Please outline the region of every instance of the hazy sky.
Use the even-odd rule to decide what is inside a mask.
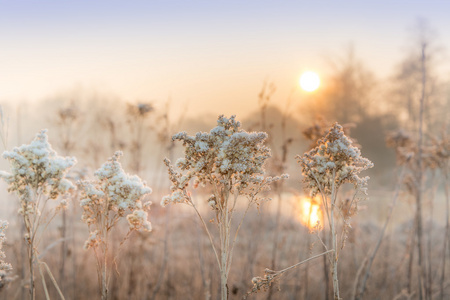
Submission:
[[[272,81],[278,86],[277,97],[282,100],[296,84],[302,71],[312,68],[320,73],[328,72],[325,57],[342,55],[350,43],[354,46],[357,56],[381,78],[387,77],[404,53],[408,40],[408,28],[412,27],[418,17],[426,18],[438,34],[439,40],[444,46],[450,44],[450,2],[444,1],[184,1],[102,1],[98,0],[46,1],[0,0],[0,101],[38,100],[78,87],[116,95],[128,101],[136,100],[162,102],[171,97],[176,104],[188,101],[190,113],[209,111],[215,115],[237,113],[257,104],[258,93],[265,78]]]

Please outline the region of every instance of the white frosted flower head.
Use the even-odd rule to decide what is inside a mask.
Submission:
[[[111,158],[98,170],[93,174],[98,177],[101,191],[108,197],[109,205],[109,209],[118,211],[127,209],[132,210],[139,206],[144,196],[151,193],[151,189],[136,175],[130,175],[125,172],[120,164],[119,160],[123,153],[119,151]]]
[[[325,194],[331,194],[333,182],[337,188],[344,183],[353,183],[357,189],[364,188],[367,183],[368,177],[361,178],[357,175],[362,171],[373,167],[373,163],[366,158],[362,157],[359,149],[352,145],[352,141],[345,135],[342,126],[336,122],[330,129],[326,136],[317,142],[317,146],[302,156],[297,156],[298,161],[302,166],[302,172],[306,186],[311,192],[313,197],[322,190]]]
[[[182,141],[184,148],[184,157],[177,160],[176,166],[181,170],[176,170],[166,158],[165,163],[168,168],[169,178],[172,183],[172,194],[163,198],[161,205],[172,203],[188,202],[189,197],[185,190],[188,186],[190,181],[194,180],[194,187],[207,184],[223,186],[225,184],[230,184],[229,189],[234,193],[243,194],[245,189],[253,185],[260,185],[264,181],[259,179],[264,173],[264,163],[271,156],[269,148],[264,145],[267,135],[263,132],[246,132],[240,128],[240,122],[236,121],[234,116],[227,118],[222,115],[217,119],[217,126],[208,133],[200,132],[193,136],[188,136],[186,132],[181,132],[174,135],[171,139]]]
[[[8,184],[8,191],[16,193],[22,201],[32,201],[30,191],[39,189],[46,195],[53,199],[65,193],[69,190],[75,187],[66,177],[68,171],[76,162],[75,157],[61,157],[54,151],[48,141],[47,130],[42,130],[30,144],[16,147],[11,151],[5,151],[2,156],[10,162],[11,172],[0,172],[0,177],[4,179]]]
[[[146,195],[150,194],[152,191],[138,176],[127,174],[123,169],[119,161],[122,153],[118,151],[94,173],[98,180],[90,181],[84,180],[77,182],[81,191],[81,198],[80,205],[83,209],[82,220],[90,226],[96,227],[98,232],[104,230],[99,223],[102,217],[106,216],[111,219],[124,217],[128,211],[127,219],[131,230],[143,229],[148,231],[152,228],[150,223],[147,219],[148,213],[144,210],[148,210],[151,202],[143,202]],[[86,242],[90,245],[90,239]]]

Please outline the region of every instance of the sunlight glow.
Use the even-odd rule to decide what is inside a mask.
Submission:
[[[321,227],[323,223],[322,218],[322,212],[319,204],[316,200],[306,197],[300,198],[300,222],[307,227],[312,230],[317,226]]]
[[[308,92],[311,92],[317,90],[320,85],[320,79],[317,73],[311,71],[307,71],[301,75],[300,80],[299,82],[302,89]]]

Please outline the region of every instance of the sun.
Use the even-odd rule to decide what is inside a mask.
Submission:
[[[317,73],[311,71],[307,71],[301,75],[300,80],[299,82],[302,89],[308,92],[311,92],[316,90],[320,85],[320,79]]]

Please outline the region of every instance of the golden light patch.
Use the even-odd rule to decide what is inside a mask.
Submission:
[[[306,197],[300,199],[299,216],[300,222],[311,230],[318,226],[322,228],[323,222],[323,217],[320,205],[316,200]]]

